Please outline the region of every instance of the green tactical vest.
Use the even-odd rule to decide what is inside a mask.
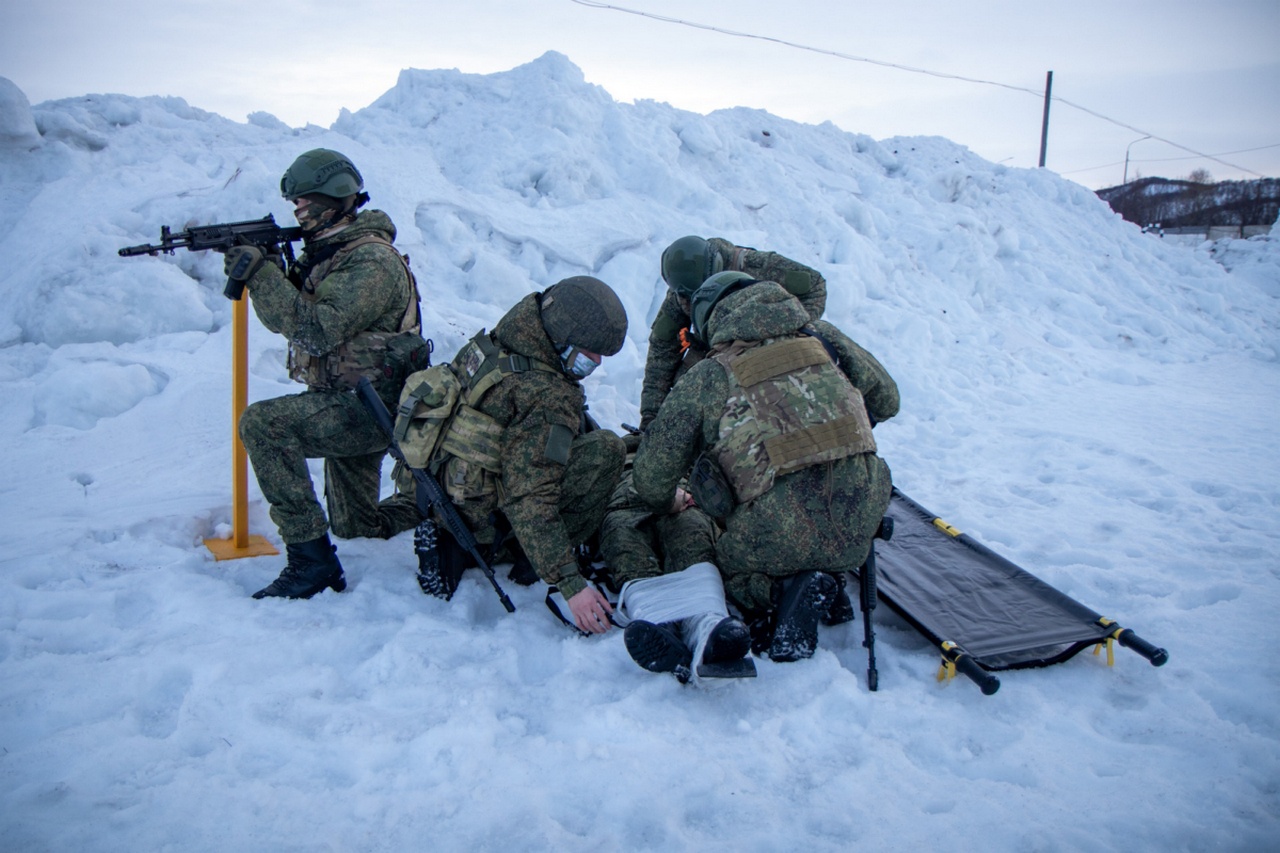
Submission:
[[[732,387],[719,423],[714,454],[733,490],[736,503],[742,505],[767,492],[779,476],[811,466],[877,450],[861,393],[835,364],[820,341],[812,337],[798,336],[761,342],[739,342],[715,348],[710,355],[724,367]]]
[[[346,390],[354,388],[363,376],[375,382],[384,377],[389,341],[407,332],[418,336],[421,330],[419,305],[420,299],[415,278],[405,257],[387,239],[375,234],[369,234],[342,245],[334,255],[313,267],[300,291],[301,297],[312,302],[318,301],[317,286],[348,255],[358,247],[372,243],[384,245],[391,249],[404,265],[411,288],[411,296],[395,332],[361,332],[323,356],[313,356],[291,342],[289,349],[288,366],[290,378],[319,390]]]
[[[450,364],[441,364],[410,375],[402,391],[394,425],[396,439],[410,467],[425,468],[438,478],[452,499],[461,501],[495,493],[502,469],[501,456],[502,425],[475,407],[487,392],[509,375],[535,369],[562,375],[560,369],[531,358],[502,351],[483,329],[462,348]],[[397,469],[393,474],[402,493],[413,494],[414,484],[411,473]]]

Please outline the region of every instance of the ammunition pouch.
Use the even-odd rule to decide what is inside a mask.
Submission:
[[[444,430],[453,414],[463,387],[451,367],[442,364],[411,374],[404,383],[395,417],[394,434],[409,467],[425,469],[433,456]]]
[[[409,467],[429,470],[455,503],[497,493],[502,470],[501,445],[504,427],[477,408],[485,394],[508,375],[536,369],[560,375],[559,369],[524,356],[509,354],[499,349],[482,329],[459,353],[449,365],[439,365],[410,374],[405,382],[395,420],[395,435]],[[398,463],[393,476],[401,493],[413,494],[414,484],[411,473]]]

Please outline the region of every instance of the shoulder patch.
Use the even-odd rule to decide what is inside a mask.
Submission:
[[[651,328],[651,340],[667,341],[676,340],[681,327],[677,320],[664,311],[660,310]]]
[[[570,450],[574,435],[574,431],[561,424],[551,424],[544,452],[546,459],[561,465],[568,465]]]
[[[813,285],[811,276],[808,272],[800,270],[789,270],[784,274],[784,279],[782,283],[785,289],[794,296],[800,297],[809,293]]]

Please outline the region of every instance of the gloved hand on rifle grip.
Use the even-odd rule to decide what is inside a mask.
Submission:
[[[258,247],[250,245],[237,245],[226,250],[224,262],[224,272],[229,279],[241,282],[248,281],[262,264],[265,258],[263,251]]]

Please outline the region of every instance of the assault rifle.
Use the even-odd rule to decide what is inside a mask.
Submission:
[[[117,253],[123,257],[142,255],[173,254],[176,249],[182,248],[192,251],[212,250],[224,253],[236,245],[253,245],[270,255],[280,250],[286,260],[286,272],[295,261],[291,242],[303,239],[303,229],[299,227],[279,227],[270,214],[261,219],[190,227],[175,235],[168,226],[161,226],[161,239],[159,244],[146,244],[121,248]],[[223,293],[226,298],[239,301],[242,297],[245,283],[229,277]]]
[[[356,388],[358,397],[373,416],[389,441],[389,453],[411,473],[415,481],[415,497],[419,513],[426,518],[434,507],[453,537],[472,557],[490,582],[507,612],[515,612],[515,606],[498,583],[492,568],[480,552],[479,543],[437,480],[426,470],[409,466],[395,437],[393,421],[389,412],[367,377],[361,377]]]
[[[882,520],[874,536],[866,560],[859,570],[860,609],[863,615],[864,633],[863,646],[867,649],[868,657],[867,681],[869,691],[874,692],[878,690],[878,672],[875,657],[875,638],[872,615],[877,603],[877,572],[875,560],[875,539],[890,540],[893,534],[894,524],[893,518],[886,516]]]

